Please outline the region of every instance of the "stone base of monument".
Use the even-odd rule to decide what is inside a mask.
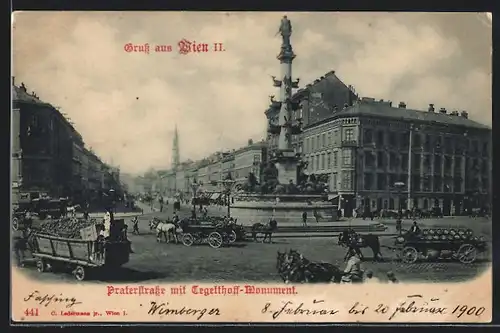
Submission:
[[[273,216],[277,221],[279,229],[284,230],[300,228],[303,226],[302,212],[307,212],[307,224],[310,228],[329,231],[334,229],[342,230],[350,227],[364,231],[374,230],[384,230],[380,227],[378,222],[370,221],[358,221],[354,222],[346,221],[339,221],[337,214],[338,206],[331,203],[325,196],[319,195],[284,195],[274,194],[270,195],[250,194],[240,194],[234,197],[235,201],[231,206],[231,216],[238,219],[237,223],[246,226],[250,226],[255,223],[260,223],[267,224]],[[319,217],[317,223],[315,215]]]

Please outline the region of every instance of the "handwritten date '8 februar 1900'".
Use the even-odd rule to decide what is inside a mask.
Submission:
[[[223,43],[219,42],[208,43],[200,42],[193,40],[181,39],[175,46],[171,44],[167,44],[131,43],[126,43],[123,48],[126,53],[143,53],[147,54],[154,53],[166,53],[177,52],[180,54],[185,55],[193,53],[225,52],[226,50]]]

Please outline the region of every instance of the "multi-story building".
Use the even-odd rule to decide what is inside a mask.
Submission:
[[[236,182],[241,184],[246,182],[249,173],[253,173],[256,177],[257,180],[260,180],[262,168],[267,161],[267,146],[265,142],[253,143],[250,139],[248,145],[237,150],[233,154],[234,165],[232,170],[233,178]]]
[[[28,199],[44,195],[49,195],[55,197],[68,197],[79,202],[88,196],[88,191],[101,189],[103,181],[102,162],[94,153],[86,149],[82,137],[67,118],[55,107],[40,100],[33,91],[29,94],[25,85],[16,86],[13,78],[12,87],[13,100],[12,117],[12,173],[13,203],[17,202],[20,196]]]
[[[428,111],[410,110],[403,101],[396,108],[388,101],[376,101],[372,98],[363,98],[351,106],[333,113],[329,117],[304,127],[304,156],[309,163],[307,172],[325,178],[330,186],[330,192],[338,194],[340,206],[348,216],[354,208],[383,209],[415,208],[428,209],[439,206],[445,215],[457,214],[489,200],[491,177],[491,129],[468,118],[467,111],[449,113],[443,108],[436,112],[432,103]]]
[[[19,88],[12,82],[13,103],[12,114],[12,170],[13,202],[17,202],[20,196],[27,199],[37,197],[41,195],[62,196],[71,196],[73,133],[77,132],[56,108],[49,104],[41,101],[34,93],[29,93],[23,83]]]

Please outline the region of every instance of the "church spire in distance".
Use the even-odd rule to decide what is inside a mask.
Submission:
[[[177,125],[175,125],[174,136],[173,140],[172,153],[172,170],[177,171],[180,162],[179,143],[179,139]]]

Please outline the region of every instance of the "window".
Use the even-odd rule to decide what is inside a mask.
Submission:
[[[364,144],[368,144],[372,143],[373,139],[373,133],[371,129],[365,129],[363,133],[363,142]]]
[[[413,168],[415,171],[419,171],[420,170],[421,160],[421,155],[417,153],[412,153],[412,160]]]
[[[320,149],[321,147],[320,137],[318,134],[316,137],[316,149]]]
[[[444,141],[444,145],[445,151],[447,154],[451,154],[453,150],[453,145],[452,141],[450,137],[445,137]]]
[[[489,154],[489,144],[488,142],[484,142],[482,148],[482,152],[483,156],[488,156]]]
[[[441,176],[434,176],[434,192],[440,192],[442,191],[441,186],[442,188],[442,180]]]
[[[409,145],[409,132],[405,132],[400,134],[400,138],[401,146],[405,148],[407,148]]]
[[[432,139],[432,138],[429,134],[425,135],[424,142],[424,150],[425,152],[429,152],[430,150]]]
[[[343,150],[343,166],[350,166],[352,163],[352,151],[350,150]]]
[[[321,170],[324,170],[325,168],[325,154],[323,154],[325,153],[321,154]]]
[[[331,167],[331,152],[328,152],[327,155],[327,169],[330,169]]]
[[[442,163],[441,155],[436,155],[438,154],[434,155],[434,172],[435,174],[438,173],[440,174],[441,172],[441,161]]]
[[[333,153],[333,167],[337,167],[338,165],[338,153],[339,152],[335,151]]]
[[[384,152],[378,152],[377,161],[377,167],[380,168],[384,168],[385,166],[385,156]]]
[[[430,155],[426,155],[424,158],[423,166],[424,168],[424,172],[426,173],[430,173],[431,169],[431,160]]]
[[[322,147],[325,147],[327,145],[326,140],[326,133],[323,133],[322,136]]]
[[[392,210],[394,209],[394,200],[395,199],[391,198],[389,200],[389,209]]]
[[[316,170],[320,170],[321,166],[320,161],[320,155],[317,155],[316,158]]]
[[[338,174],[334,173],[332,179],[332,188],[333,190],[337,190],[337,175]]]
[[[390,153],[389,158],[389,165],[391,170],[395,170],[397,167],[397,158],[395,153]]]
[[[315,147],[315,138],[313,137],[311,137],[311,141],[310,152],[314,151]]]
[[[373,184],[373,175],[370,173],[365,173],[364,176],[364,189],[367,190],[372,190]]]
[[[397,145],[396,134],[394,132],[390,132],[389,135],[389,140],[388,144],[393,147]]]
[[[431,190],[431,184],[430,177],[428,176],[424,176],[423,182],[423,186],[422,190],[426,192],[430,192]]]
[[[368,151],[364,153],[365,157],[365,167],[367,168],[371,168],[375,166],[375,157],[373,153],[369,151]]]
[[[332,145],[332,133],[330,130],[327,135],[327,145]]]
[[[345,129],[344,132],[344,137],[345,135],[344,140],[347,141],[353,141],[354,139],[354,130],[352,129]]]
[[[452,162],[452,158],[449,156],[445,156],[445,172],[447,173],[451,171]]]
[[[381,146],[383,146],[385,143],[385,135],[384,131],[378,131],[377,140],[377,144]]]
[[[393,187],[396,182],[396,175],[394,174],[389,174],[389,187]]]
[[[352,187],[352,177],[350,172],[343,172],[343,181],[342,186],[344,190],[350,190]]]
[[[378,174],[377,175],[377,190],[385,190],[386,188],[386,175],[381,173],[380,173]]]
[[[403,170],[408,170],[408,154],[401,154],[402,166],[401,165],[402,169]]]
[[[420,176],[418,175],[413,175],[412,178],[412,187],[413,191],[415,191],[419,192],[420,190]]]
[[[421,147],[421,137],[419,133],[415,133],[414,132],[412,140],[413,138],[412,146],[415,147]]]
[[[454,184],[454,189],[453,187],[454,192],[461,192],[462,190],[462,181],[460,177],[455,177],[453,182]]]
[[[336,145],[337,145],[338,139],[338,130],[335,130],[333,133],[333,144]]]

